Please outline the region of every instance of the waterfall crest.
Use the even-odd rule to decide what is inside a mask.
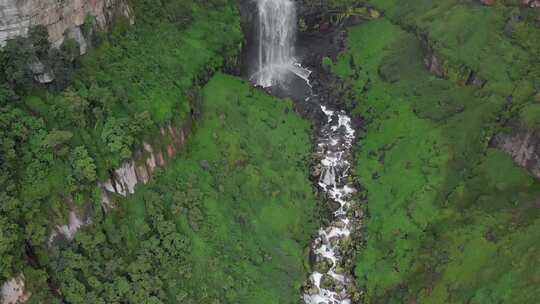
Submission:
[[[257,0],[258,16],[258,63],[256,73],[251,76],[251,80],[258,85],[265,87],[270,87],[275,85],[282,84],[286,77],[292,73],[305,80],[309,77],[310,72],[299,65],[295,60],[294,56],[295,51],[294,47],[297,21],[295,1],[289,0]]]

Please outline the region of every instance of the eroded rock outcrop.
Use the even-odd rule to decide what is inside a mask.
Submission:
[[[53,0],[0,0],[0,46],[4,46],[7,40],[20,36],[26,36],[31,26],[42,25],[46,27],[49,35],[49,39],[53,46],[60,46],[66,37],[72,38],[79,43],[81,55],[86,52],[87,41],[82,33],[81,28],[85,23],[90,22],[99,30],[104,30],[108,29],[115,16],[122,15],[126,17],[133,23],[134,21],[134,15],[128,5],[126,0],[67,0],[63,1]]]
[[[479,88],[483,88],[487,84],[487,80],[483,79],[478,73],[466,65],[454,66],[447,61],[433,46],[434,43],[428,38],[426,34],[419,34],[424,51],[424,56],[423,61],[426,68],[430,73],[437,77],[451,80],[461,85],[474,86]]]
[[[102,193],[102,205],[106,208],[114,208],[114,195],[119,195],[124,197],[134,193],[137,185],[147,183],[158,168],[166,166],[170,159],[184,146],[187,136],[191,130],[191,121],[183,127],[174,127],[170,125],[160,128],[160,138],[156,143],[152,144],[144,142],[141,148],[136,151],[133,158],[122,163],[120,167],[112,171],[108,180],[98,183]]]
[[[444,78],[445,77],[445,73],[442,61],[440,60],[438,55],[436,54],[434,50],[429,44],[425,38],[424,42],[425,48],[424,63],[429,72],[438,77]]]
[[[337,1],[321,1],[297,0],[299,28],[300,32],[325,32],[340,26],[348,26],[361,23],[366,20],[375,19],[379,18],[381,15],[379,11],[359,1],[356,3],[344,3]]]
[[[540,180],[540,131],[526,128],[521,126],[517,123],[512,123],[510,130],[512,131],[497,134],[494,138],[492,144],[496,147],[504,151],[510,155],[516,164],[526,169],[531,174]]]
[[[18,276],[9,280],[2,285],[0,299],[2,304],[17,304],[26,302],[30,298],[31,294],[25,291],[25,287],[24,276],[23,274],[19,274]]]
[[[113,209],[115,206],[115,196],[125,197],[134,193],[137,185],[148,183],[158,168],[166,166],[171,158],[175,156],[185,144],[187,136],[191,131],[191,119],[182,127],[174,127],[170,125],[161,128],[159,135],[152,143],[143,142],[142,146],[135,151],[132,158],[123,162],[119,167],[111,171],[109,179],[96,183],[102,195],[102,206],[106,209]],[[92,220],[85,210],[81,210],[77,211],[75,207],[70,213],[67,224],[56,226],[56,230],[52,232],[49,241],[50,246],[59,238],[70,240],[74,238],[75,234],[81,227],[91,224]]]

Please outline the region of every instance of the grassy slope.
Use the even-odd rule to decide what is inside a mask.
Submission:
[[[121,268],[112,275],[104,275],[112,257],[107,258],[107,252],[115,252],[115,264],[131,264],[144,265],[147,245],[152,244],[152,252],[164,252],[147,260],[154,266],[145,273],[162,285],[166,295],[160,297],[158,292],[145,292],[148,297],[157,294],[161,301],[169,303],[296,303],[299,296],[299,288],[306,275],[303,265],[303,253],[317,224],[313,220],[316,203],[308,176],[308,160],[311,146],[309,125],[294,113],[291,102],[272,98],[252,88],[249,84],[230,76],[216,75],[204,89],[203,113],[185,153],[174,161],[167,170],[150,184],[142,188],[118,210],[105,220],[81,232],[72,248],[61,252],[57,260],[62,266],[56,275],[61,282],[63,292],[79,297],[84,295],[72,280],[76,276],[87,291],[105,297],[109,294],[87,284],[89,278],[96,277],[106,285],[126,278],[132,285],[134,275],[129,267]],[[174,229],[180,239],[190,246],[171,262],[167,262],[168,239],[161,232],[162,223],[174,223]],[[87,239],[103,233],[110,236],[89,248]],[[91,267],[79,266],[87,263],[95,266]],[[135,298],[125,297],[130,301]]]
[[[540,30],[537,25],[538,10],[523,7],[520,1],[514,0],[498,1],[494,7],[483,6],[479,1],[463,1],[455,0],[433,1],[419,0],[409,1],[405,4],[397,0],[372,0],[368,3],[381,9],[388,18],[400,26],[427,37],[443,62],[449,79],[463,84],[467,79],[470,71],[476,72],[480,78],[488,81],[483,94],[496,94],[505,98],[511,95],[516,111],[533,102],[535,93],[540,92],[540,68]]]
[[[529,303],[540,296],[536,287],[540,279],[539,217],[535,202],[540,190],[537,183],[501,152],[487,146],[504,105],[504,98],[489,89],[480,91],[429,75],[423,66],[421,46],[417,38],[382,18],[350,30],[347,51],[339,58],[334,71],[351,84],[354,96],[361,102],[355,112],[368,120],[367,131],[357,150],[358,173],[368,193],[370,219],[368,225],[368,240],[366,248],[359,256],[356,271],[359,284],[366,286],[368,303],[400,303],[407,302],[434,303]],[[414,5],[403,5],[403,12]]]

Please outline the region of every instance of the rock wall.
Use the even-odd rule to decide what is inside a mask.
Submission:
[[[124,162],[120,167],[112,171],[108,180],[98,183],[98,187],[101,189],[102,197],[102,205],[106,208],[114,208],[114,195],[125,197],[134,193],[137,185],[148,183],[150,179],[157,169],[166,166],[171,158],[178,153],[185,144],[187,136],[191,131],[191,120],[182,127],[174,127],[170,125],[161,128],[158,142],[153,144],[143,142],[143,146],[136,151],[133,158]]]
[[[371,19],[376,19],[380,17],[380,12],[368,6],[362,1],[347,1],[325,0],[316,1],[310,0],[296,0],[299,20],[299,30],[302,32],[326,32],[337,27],[352,26]]]
[[[85,53],[87,44],[81,30],[82,25],[88,20],[86,16],[91,16],[95,18],[95,25],[99,31],[108,29],[115,16],[122,15],[128,18],[133,24],[133,13],[125,0],[0,0],[0,46],[4,46],[7,40],[20,36],[26,36],[31,26],[42,25],[46,27],[49,35],[49,39],[53,46],[60,46],[66,37],[72,38],[79,42],[81,49],[81,54]]]
[[[430,40],[426,34],[420,32],[419,37],[423,48],[424,54],[423,62],[426,68],[429,72],[435,76],[453,81],[460,85],[475,86],[479,88],[483,88],[487,84],[487,80],[481,78],[476,71],[466,65],[454,66],[445,59],[444,56],[440,55],[433,47],[434,42]]]
[[[174,127],[170,125],[160,128],[159,136],[154,139],[153,143],[143,142],[142,146],[135,151],[132,158],[123,162],[118,168],[111,170],[108,180],[98,182],[97,185],[102,195],[101,200],[102,207],[109,210],[115,208],[115,198],[120,197],[126,197],[131,194],[135,193],[136,187],[139,185],[148,183],[158,168],[165,167],[168,163],[182,148],[185,144],[188,135],[191,131],[192,120],[190,118],[183,127]],[[92,223],[92,217],[83,210],[76,211],[75,209],[70,212],[67,224],[57,226],[55,231],[52,232],[49,241],[49,246],[60,237],[69,241],[73,239],[77,230],[84,226]],[[74,204],[68,202],[69,205],[74,206]]]
[[[504,151],[510,155],[516,164],[526,169],[531,174],[538,179],[540,179],[540,131],[525,128],[518,125],[518,123],[513,123],[510,128],[512,131],[508,133],[500,133],[495,136],[492,143],[494,146]]]
[[[185,144],[188,136],[191,132],[193,119],[189,118],[183,126],[177,127],[170,125],[160,128],[159,134],[153,139],[152,143],[143,142],[142,146],[135,151],[132,158],[123,162],[117,169],[112,170],[108,179],[104,181],[98,182],[97,186],[102,194],[102,206],[106,209],[114,209],[116,197],[125,197],[136,192],[136,186],[148,183],[158,168],[166,166],[169,162],[182,148]],[[81,228],[92,223],[92,216],[85,211],[74,208],[69,214],[68,222],[63,225],[58,225],[49,238],[49,246],[53,246],[55,242],[62,239],[70,241],[74,238],[77,231]],[[1,285],[0,304],[16,304],[28,302],[31,295],[25,288],[24,275],[21,274]],[[69,201],[67,203],[74,207],[73,202]]]

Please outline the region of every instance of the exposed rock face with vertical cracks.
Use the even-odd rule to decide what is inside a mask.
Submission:
[[[88,16],[94,17],[96,29],[104,30],[108,28],[112,21],[114,16],[123,15],[133,22],[133,13],[125,0],[70,0],[66,1],[48,0],[0,0],[0,46],[5,45],[6,41],[15,37],[27,35],[29,28],[33,26],[42,25],[47,28],[50,42],[55,46],[61,45],[65,38],[70,38],[74,39],[82,46],[86,45],[86,41],[82,34],[81,29],[82,25],[89,20]],[[85,53],[85,48],[81,47],[81,53]]]
[[[540,132],[534,130],[521,127],[516,125],[512,127],[512,131],[509,133],[501,133],[495,136],[493,141],[493,145],[503,150],[511,156],[515,163],[526,169],[534,176],[540,180]]]

